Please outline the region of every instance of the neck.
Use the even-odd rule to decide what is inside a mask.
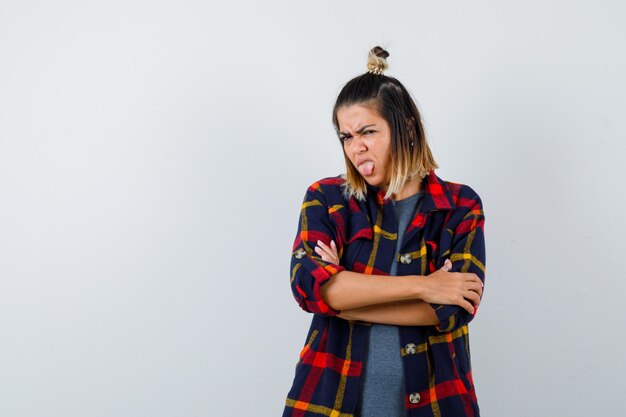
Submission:
[[[393,199],[397,201],[405,199],[419,192],[421,188],[421,178],[415,177],[406,181],[403,186],[401,190],[393,195]]]

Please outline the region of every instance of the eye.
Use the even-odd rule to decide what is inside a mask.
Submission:
[[[349,142],[352,138],[352,136],[340,136],[339,138],[342,143],[344,143]]]
[[[369,130],[366,130],[362,133],[365,135],[369,135],[376,132],[374,131],[376,130],[367,129]]]

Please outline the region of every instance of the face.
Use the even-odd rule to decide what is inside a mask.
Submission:
[[[345,153],[353,165],[363,177],[368,184],[375,186],[385,186],[389,183],[391,175],[391,133],[388,123],[376,111],[369,107],[360,105],[350,105],[338,109],[337,114],[339,133],[339,137],[342,142]]]

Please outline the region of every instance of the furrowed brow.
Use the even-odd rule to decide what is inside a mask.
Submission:
[[[355,133],[360,134],[365,130],[368,128],[375,126],[375,124],[369,124],[371,125],[366,125],[358,129]],[[346,132],[339,132],[340,135],[349,136],[350,136],[350,134]]]

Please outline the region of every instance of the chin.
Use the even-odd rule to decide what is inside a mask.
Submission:
[[[382,179],[376,178],[369,178],[363,177],[365,181],[365,182],[371,186],[378,187],[380,187],[385,184],[384,183]]]

